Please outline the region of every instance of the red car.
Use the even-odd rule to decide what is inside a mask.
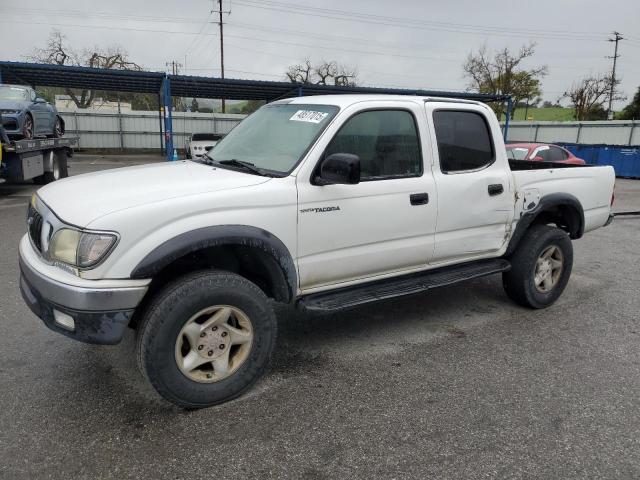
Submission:
[[[508,158],[514,160],[520,160],[539,161],[583,165],[586,163],[584,160],[574,156],[571,152],[557,145],[538,143],[508,143],[506,146]]]

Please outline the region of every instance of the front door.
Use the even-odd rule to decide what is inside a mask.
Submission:
[[[390,103],[385,101],[378,110],[343,112],[340,118],[346,118],[316,160],[333,153],[347,153],[359,155],[361,165],[361,183],[353,185],[315,185],[309,176],[298,175],[299,212],[298,217],[298,262],[301,290],[320,289],[325,286],[370,280],[385,274],[389,275],[425,268],[432,251],[437,206],[434,183],[431,173],[431,156],[428,149],[423,150],[420,138],[426,137],[426,131],[422,131],[424,119],[418,105],[408,104],[407,108],[383,108]]]

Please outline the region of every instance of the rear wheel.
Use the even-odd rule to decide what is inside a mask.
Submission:
[[[571,241],[567,233],[559,228],[542,225],[534,225],[529,230],[510,259],[512,267],[510,271],[503,273],[503,286],[508,296],[518,304],[532,308],[544,308],[554,303],[562,293],[568,283],[571,273],[573,261],[573,253]]]
[[[62,126],[62,122],[59,116],[56,116],[54,125],[53,134],[54,138],[58,138],[62,137],[64,133],[63,130]]]
[[[67,157],[63,150],[58,153],[52,150],[46,154],[49,158],[44,160],[50,162],[51,167],[51,171],[46,171],[41,175],[33,179],[36,184],[47,184],[68,176],[68,172]]]
[[[148,307],[137,332],[137,349],[139,365],[144,374],[159,394],[172,403],[185,408],[203,408],[233,399],[250,387],[265,371],[275,344],[277,324],[273,311],[266,296],[255,284],[238,275],[225,272],[208,271],[190,274],[178,279],[156,295]]]
[[[23,125],[22,134],[24,139],[32,139],[34,134],[34,123],[33,119],[31,115],[27,113],[25,117]]]

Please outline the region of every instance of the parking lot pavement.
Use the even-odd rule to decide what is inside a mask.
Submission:
[[[47,330],[22,302],[18,289],[17,243],[24,230],[25,207],[33,186],[0,186],[0,315],[0,478],[349,478],[638,478],[640,474],[640,267],[640,218],[616,219],[612,225],[575,242],[575,263],[571,281],[558,303],[544,311],[525,310],[509,302],[496,276],[330,316],[301,315],[285,308],[279,309],[279,342],[270,373],[241,399],[201,411],[182,411],[163,402],[143,383],[132,354],[133,334],[119,346],[103,347],[80,344]],[[640,181],[618,180],[616,205],[619,210],[640,210]]]

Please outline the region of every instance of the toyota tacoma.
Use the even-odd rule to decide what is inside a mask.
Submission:
[[[27,233],[20,242],[21,291],[28,306],[50,329],[83,342],[117,344],[128,328],[135,330],[138,363],[146,378],[162,397],[185,408],[205,407],[230,400],[248,389],[264,373],[275,345],[277,324],[273,307],[278,302],[315,312],[331,312],[492,274],[501,274],[506,295],[525,308],[546,308],[556,301],[568,283],[574,259],[571,241],[609,223],[615,176],[612,168],[508,160],[499,123],[489,106],[477,102],[453,99],[374,95],[338,95],[283,99],[266,105],[244,120],[201,159],[130,167],[72,177],[42,187],[28,206]]]

